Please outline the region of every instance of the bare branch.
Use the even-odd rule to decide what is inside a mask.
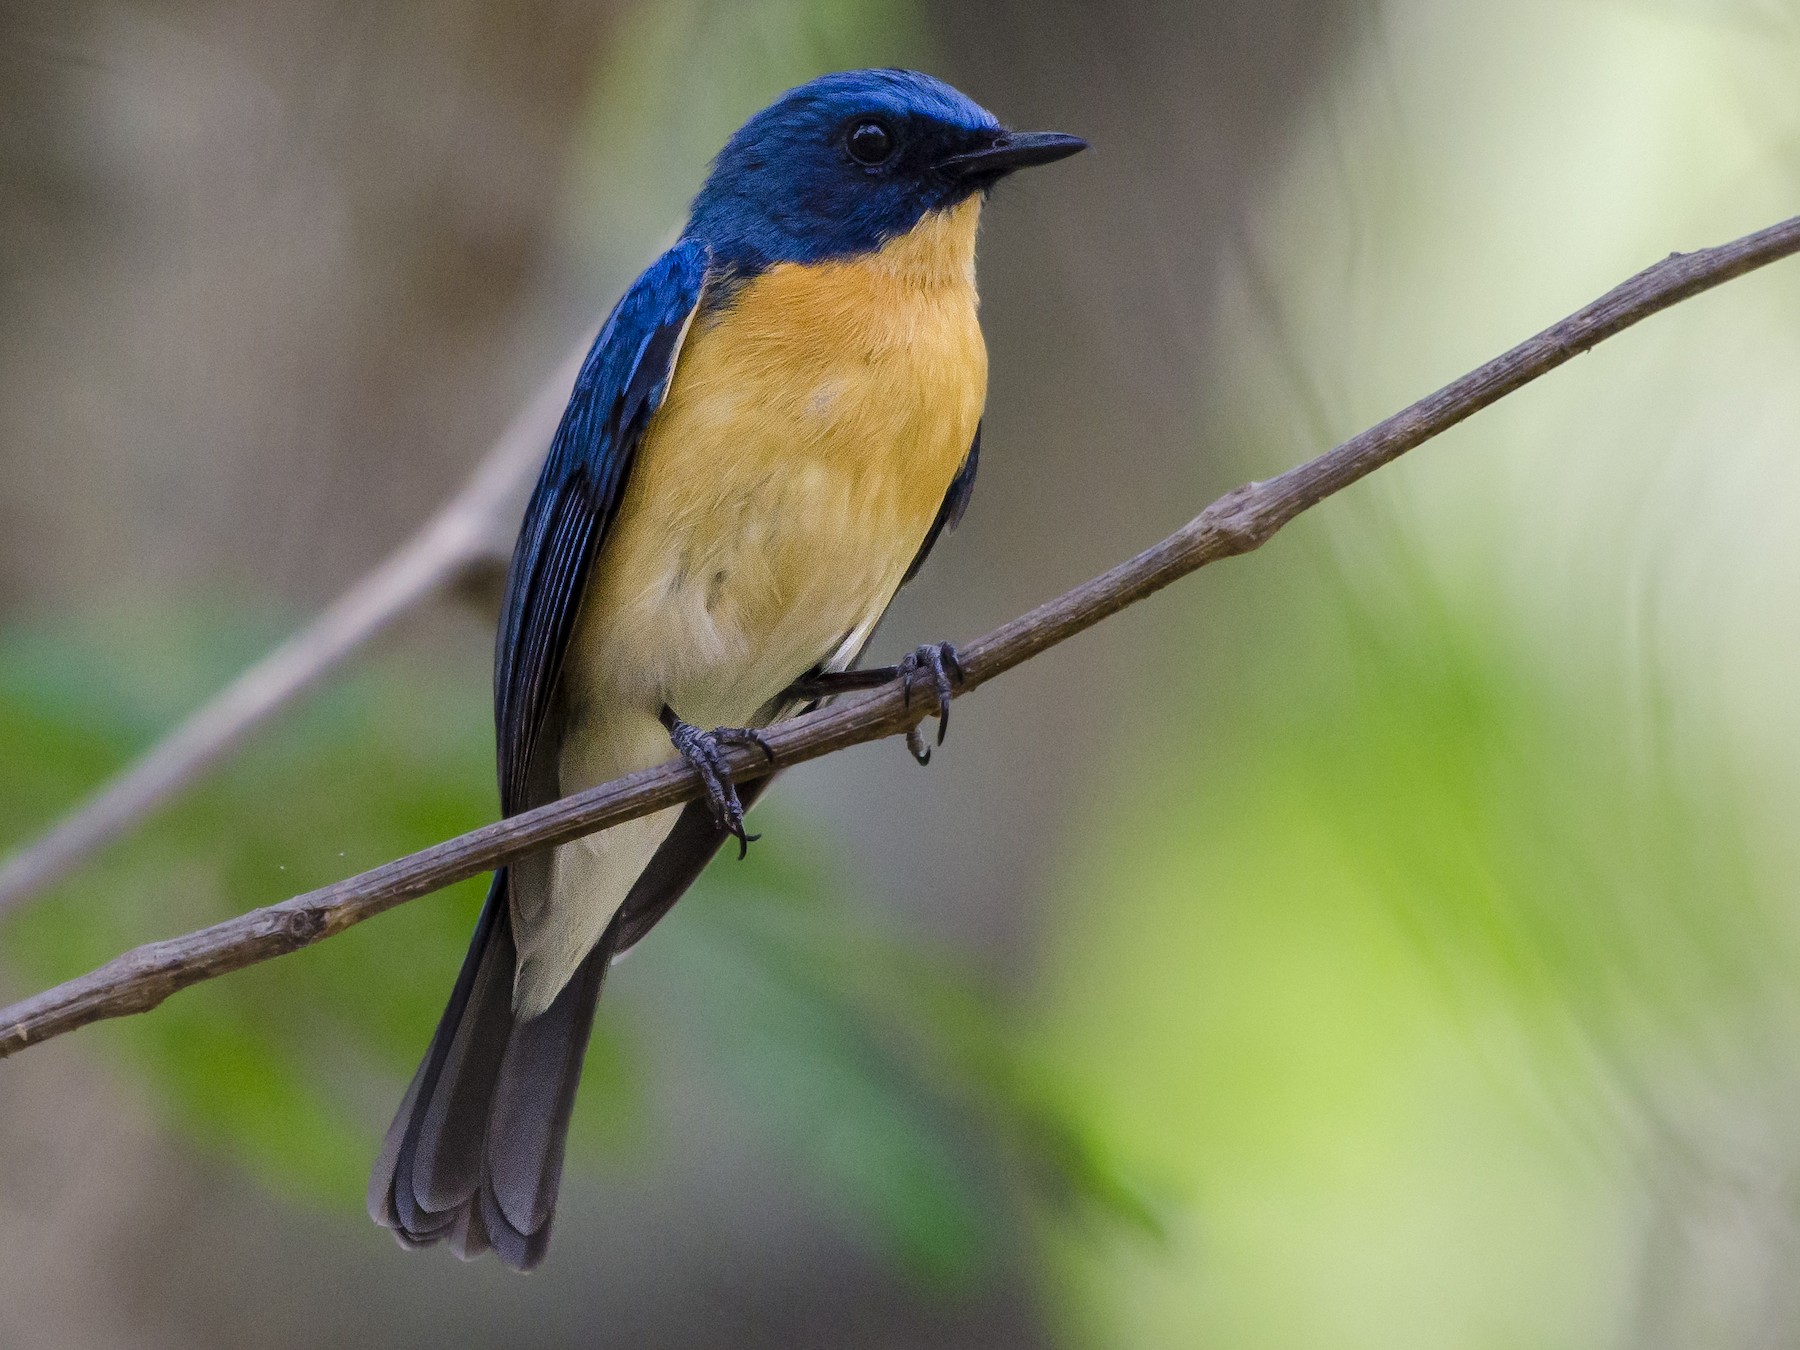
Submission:
[[[239,747],[261,725],[312,690],[337,667],[414,608],[493,565],[504,566],[515,507],[529,487],[565,403],[587,346],[585,342],[516,416],[455,496],[425,525],[307,626],[246,670],[174,730],[38,838],[0,864],[0,917],[56,883],[94,852],[124,835]]]
[[[1241,486],[1215,501],[1186,526],[1153,547],[959,650],[966,679],[956,692],[964,694],[1204,565],[1252,551],[1294,517],[1603,340],[1653,314],[1800,249],[1800,216],[1723,246],[1664,259],[1573,315],[1329,452],[1269,480]],[[637,773],[491,825],[332,885],[177,938],[140,947],[98,969],[0,1012],[0,1057],[98,1020],[149,1010],[178,989],[311,944],[408,900],[490,869],[508,860],[693,798],[700,782],[691,769],[673,763]],[[778,725],[767,733],[777,768],[907,730],[926,709],[906,707],[898,685],[890,686]],[[771,771],[759,753],[737,749],[730,762],[741,780]]]

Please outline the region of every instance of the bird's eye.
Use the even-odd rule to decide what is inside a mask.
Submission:
[[[867,120],[854,124],[846,134],[845,145],[850,157],[859,164],[869,167],[877,166],[890,158],[894,151],[895,139],[889,128],[879,121]]]

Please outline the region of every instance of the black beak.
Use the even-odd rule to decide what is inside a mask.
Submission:
[[[1000,134],[990,146],[952,156],[940,162],[936,167],[952,179],[993,181],[1022,168],[1046,164],[1068,157],[1088,147],[1088,143],[1079,137],[1057,132],[1008,132]]]

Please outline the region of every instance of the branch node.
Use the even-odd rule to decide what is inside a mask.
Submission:
[[[295,949],[306,946],[317,940],[325,931],[328,925],[328,915],[313,907],[306,907],[273,911],[274,928],[278,938]]]
[[[1219,543],[1217,556],[1236,556],[1254,551],[1270,538],[1281,522],[1270,518],[1259,508],[1263,505],[1264,485],[1262,481],[1253,481],[1232,489],[1205,508],[1199,519],[1200,531]]]

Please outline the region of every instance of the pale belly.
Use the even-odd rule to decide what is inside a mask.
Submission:
[[[567,794],[674,756],[659,715],[664,707],[699,727],[756,725],[774,714],[782,690],[819,664],[841,668],[860,650],[914,559],[975,434],[985,396],[986,362],[971,286],[925,287],[840,269],[778,269],[753,283],[733,309],[689,335],[670,395],[638,452],[619,511],[597,561],[563,668],[560,787]],[[525,1013],[545,1004],[594,941],[675,820],[672,809],[565,846],[556,852],[549,915],[521,915],[518,1002]],[[877,305],[856,290],[889,286]],[[860,324],[829,321],[858,311],[872,316]]]
[[[832,463],[811,459],[759,474],[715,469],[714,500],[702,522],[687,523],[653,539],[637,529],[592,594],[597,620],[586,651],[594,714],[604,721],[607,707],[669,708],[696,725],[748,725],[766,718],[775,700],[793,680],[816,665],[852,657],[893,594],[929,523],[898,515],[893,503]]]

